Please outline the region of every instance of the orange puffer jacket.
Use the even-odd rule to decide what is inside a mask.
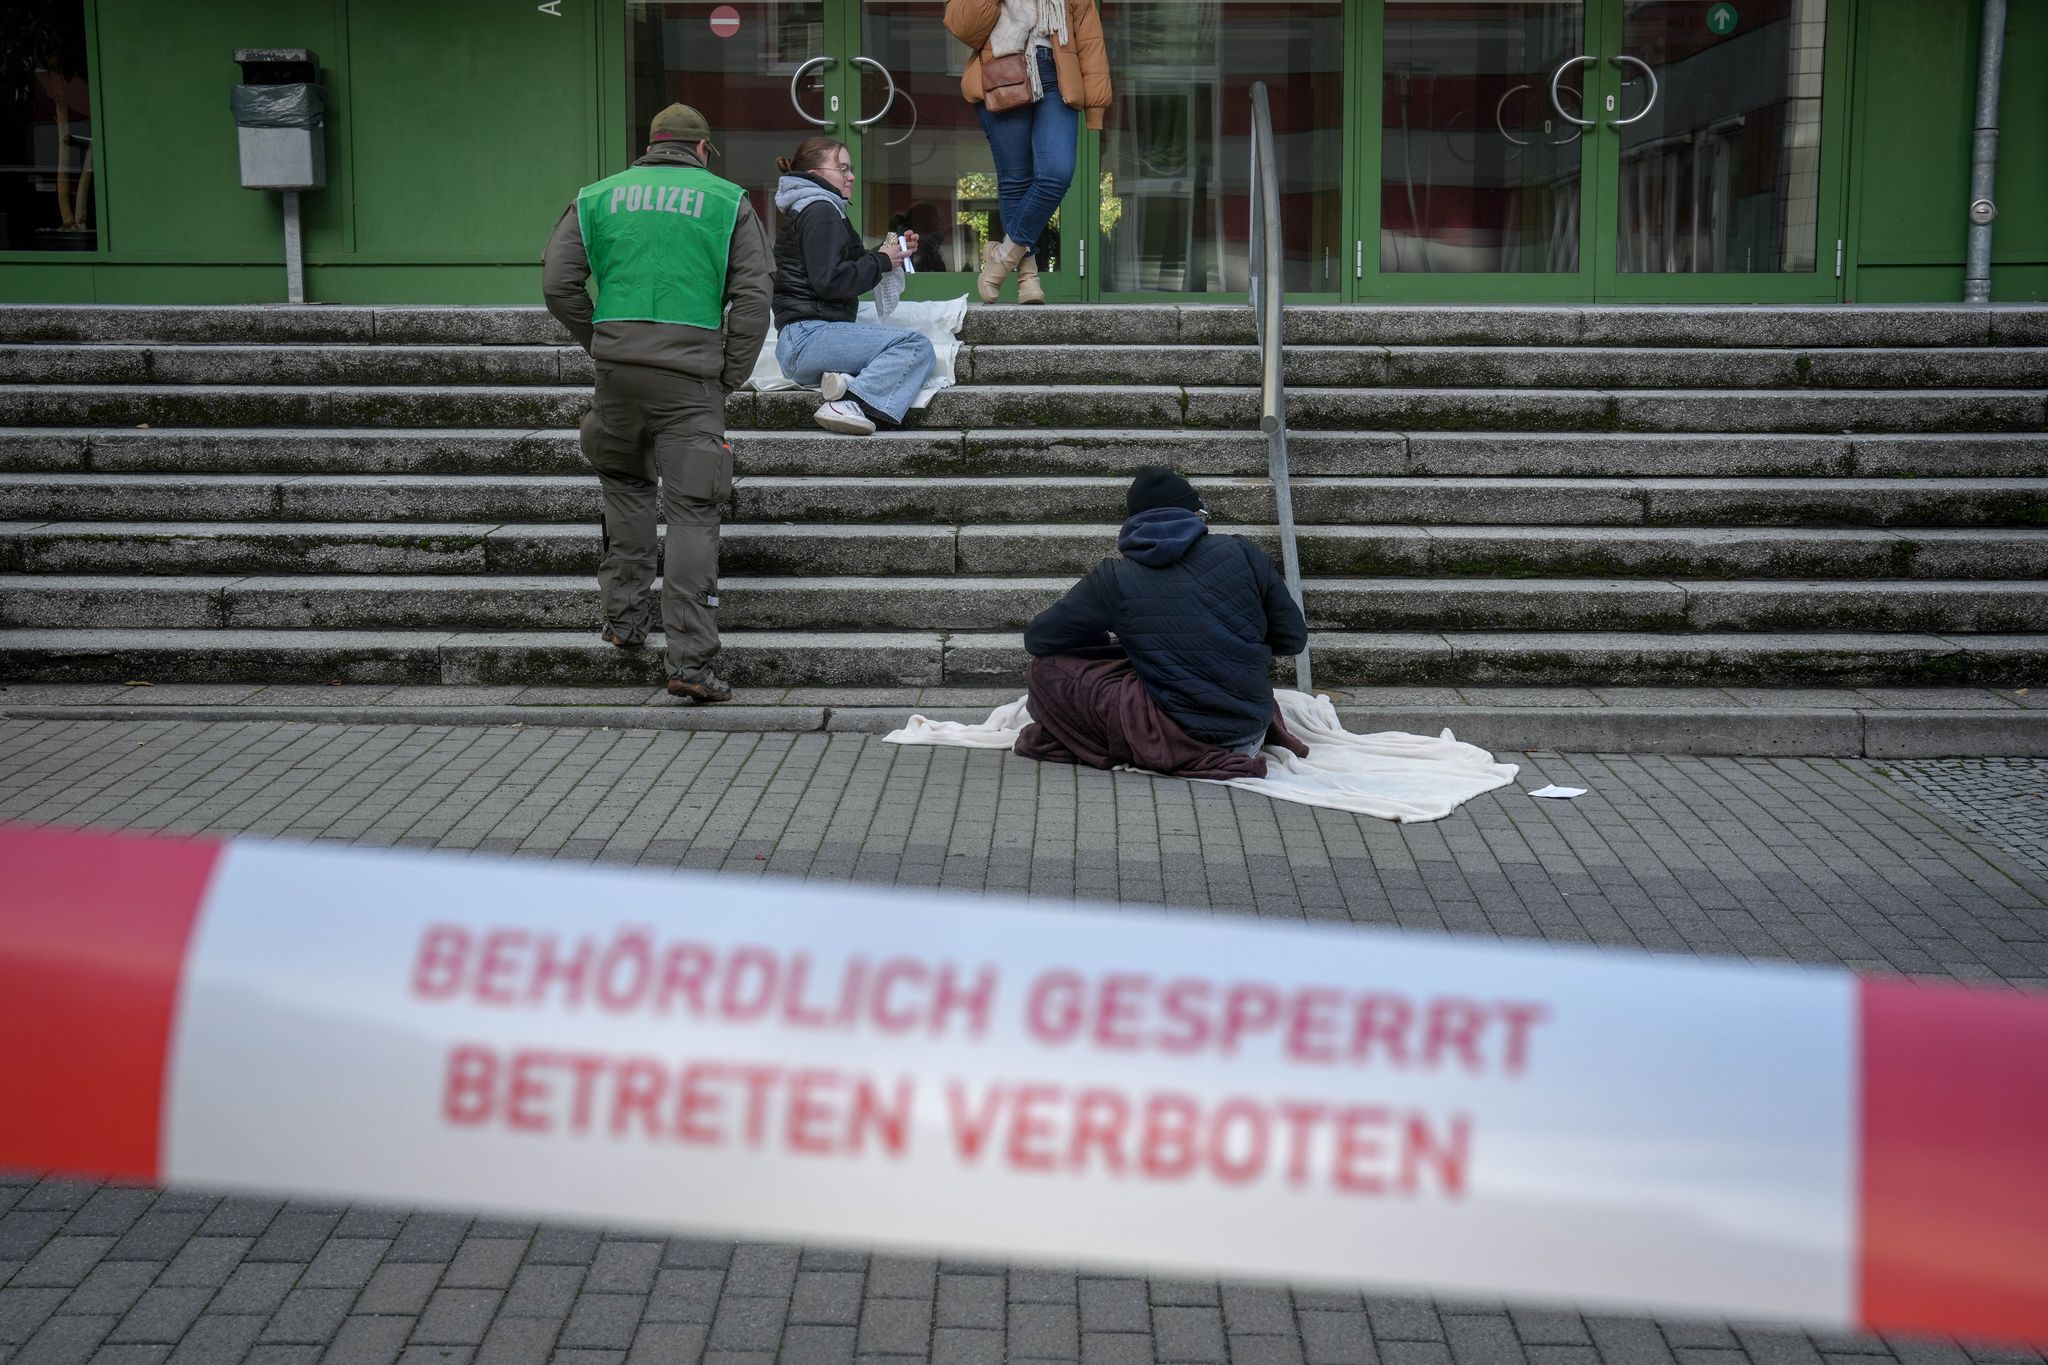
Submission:
[[[1083,111],[1089,128],[1099,130],[1113,95],[1100,17],[1094,0],[1067,0],[1069,43],[1053,45],[1061,97],[1069,105]],[[962,79],[962,93],[969,102],[979,103],[983,97],[981,62],[984,47],[1002,11],[1002,0],[947,0],[944,17],[946,30],[973,50]]]

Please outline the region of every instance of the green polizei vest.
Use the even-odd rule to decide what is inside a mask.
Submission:
[[[577,198],[579,224],[587,257],[597,284],[596,322],[647,321],[716,329],[722,324],[728,253],[744,190],[701,167],[637,166],[582,189]]]

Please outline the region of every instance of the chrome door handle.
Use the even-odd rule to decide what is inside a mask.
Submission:
[[[1593,63],[1596,59],[1589,55],[1581,55],[1565,59],[1560,63],[1549,84],[1549,95],[1553,108],[1559,117],[1567,122],[1582,128],[1594,127],[1596,121],[1567,114],[1561,106],[1559,87],[1564,73],[1576,65]],[[1582,92],[1582,106],[1585,97]]]
[[[864,130],[881,120],[889,112],[897,93],[897,88],[892,75],[881,63],[863,55],[852,58],[855,64],[871,67],[882,75],[888,86],[888,93],[880,109],[870,117],[853,120],[853,126]]]
[[[1609,127],[1622,127],[1638,122],[1650,112],[1657,100],[1659,93],[1659,84],[1650,66],[1638,58],[1626,55],[1617,55],[1609,59],[1618,66],[1634,65],[1639,68],[1649,83],[1648,98],[1644,106],[1636,115],[1610,121]]]
[[[797,114],[812,125],[827,128],[834,126],[835,120],[813,116],[802,108],[798,100],[798,86],[803,76],[814,68],[829,67],[836,59],[828,55],[813,57],[800,64],[793,72],[789,88],[790,101]]]

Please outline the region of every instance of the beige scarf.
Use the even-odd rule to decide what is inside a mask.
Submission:
[[[1066,0],[1002,0],[1002,9],[987,44],[988,50],[994,57],[1026,52],[1042,38],[1056,46],[1070,45]],[[1037,61],[1033,59],[1027,63],[1032,83],[1034,101],[1044,97]]]

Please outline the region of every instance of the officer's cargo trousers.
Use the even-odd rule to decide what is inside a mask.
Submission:
[[[719,382],[636,365],[602,362],[596,365],[595,403],[581,427],[581,449],[602,482],[605,543],[598,573],[605,625],[624,641],[638,643],[651,632],[656,617],[657,501],[666,530],[659,618],[666,642],[668,675],[699,682],[720,646],[716,622],[719,515],[731,489],[733,458],[724,433],[725,397]]]

